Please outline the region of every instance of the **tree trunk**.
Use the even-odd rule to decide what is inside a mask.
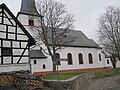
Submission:
[[[115,70],[116,68],[116,64],[117,62],[116,57],[112,57],[114,58],[111,58],[112,65]]]
[[[56,62],[55,55],[52,56],[53,70],[53,73],[57,72],[56,71]]]
[[[56,63],[54,59],[53,61],[53,73],[57,72],[56,71]]]
[[[113,68],[116,69],[116,63],[112,63]]]

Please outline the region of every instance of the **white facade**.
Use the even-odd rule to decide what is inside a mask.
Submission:
[[[90,48],[73,47],[65,47],[65,48],[58,51],[59,55],[60,55],[60,59],[67,59],[65,60],[60,60],[60,65],[58,65],[58,70],[61,71],[65,72],[66,71],[75,71],[79,70],[79,71],[83,69],[83,70],[86,69],[84,70],[91,69],[102,69],[111,68],[112,65],[111,65],[110,59],[109,62],[110,62],[108,65],[107,62],[108,59],[105,59],[105,57],[103,53],[101,53],[102,49]],[[45,72],[52,71],[53,66],[52,65],[52,61],[50,57],[50,56],[45,55],[47,56],[47,59],[31,59],[32,67],[33,71],[32,69],[32,73],[37,73],[41,72],[39,73]],[[68,53],[71,53],[72,55],[72,59],[73,63],[72,65],[68,65],[67,56]],[[83,64],[79,64],[79,60],[78,55],[80,52],[83,56]],[[91,53],[93,58],[93,62],[91,65],[89,62],[88,54]],[[37,64],[34,64],[34,60],[38,61],[37,62]],[[101,56],[101,60],[100,62],[99,53]],[[46,67],[44,70],[43,65],[47,66]]]
[[[96,48],[80,47],[62,47],[64,48],[60,50],[56,53],[59,53],[60,57],[60,59],[65,59],[60,61],[61,65],[58,65],[58,70],[61,71],[67,71],[87,69],[98,69],[111,68],[111,63],[107,64],[107,59],[106,61],[105,56],[102,52],[102,49]],[[31,64],[32,73],[37,73],[52,72],[53,68],[51,57],[44,53],[47,58],[45,59],[38,59],[40,58],[36,59],[37,58],[33,59],[30,60]],[[32,16],[34,20],[34,25],[34,26],[32,26],[27,25],[29,24],[29,19],[30,15],[19,14],[18,17],[19,20],[32,36],[34,37],[33,31],[31,31],[35,28],[33,27],[35,26],[39,26],[38,21],[37,23],[37,18],[36,16]],[[72,57],[72,61],[73,63],[72,65],[68,65],[67,56],[68,53],[71,53]],[[81,53],[83,57],[83,64],[79,64],[79,61],[78,54]],[[90,64],[89,61],[88,55],[91,54],[92,56],[93,63]],[[47,51],[47,50],[44,44],[42,44],[41,47]],[[99,53],[101,57],[101,61],[99,55]],[[38,48],[33,48],[36,49],[40,49]],[[40,18],[39,16],[38,18]]]

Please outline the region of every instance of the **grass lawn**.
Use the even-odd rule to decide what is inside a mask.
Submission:
[[[110,77],[113,76],[120,75],[120,68],[116,68],[118,69],[103,70],[92,70],[77,72],[71,72],[63,73],[59,73],[59,79],[62,80],[68,79],[77,75],[88,72],[92,72],[96,74],[95,75],[97,79],[102,78]],[[45,74],[47,75],[43,75],[44,80],[45,79],[52,80],[57,80],[58,78],[58,74]]]

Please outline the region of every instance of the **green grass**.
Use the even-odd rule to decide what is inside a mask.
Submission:
[[[104,78],[114,76],[120,75],[120,68],[115,68],[117,69],[105,70],[93,71],[95,74],[97,79],[98,78]]]
[[[81,74],[83,72],[69,72],[65,73],[59,73],[59,79],[62,80],[68,79],[77,75]],[[51,74],[43,75],[44,79],[46,79],[57,80],[58,78],[58,74],[56,72],[55,74]]]
[[[95,73],[95,75],[97,79],[102,78],[110,77],[113,76],[120,75],[120,68],[116,68],[118,69],[104,70],[92,70],[77,72],[71,72],[63,73],[59,73],[59,79],[61,80],[65,80],[71,78],[75,76],[83,73],[90,72]],[[57,73],[55,74],[49,74],[43,75],[44,80],[45,79],[52,80],[57,80],[58,78],[58,74]]]

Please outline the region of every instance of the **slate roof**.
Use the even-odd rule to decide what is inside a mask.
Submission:
[[[43,51],[37,50],[30,50],[30,57],[31,59],[35,59],[36,57],[36,59],[41,58],[48,58],[41,52]]]
[[[76,38],[75,39],[70,45],[73,46],[77,46],[86,47],[90,47],[99,48],[99,45],[93,40],[88,38],[85,34],[80,31],[74,30],[70,30],[70,32],[68,34]]]
[[[43,17],[43,16],[39,14],[36,8],[35,4],[35,0],[22,0],[20,12],[18,13],[21,13],[33,15]]]
[[[76,38],[72,40],[74,41],[69,43],[64,44],[60,43],[56,45],[61,46],[75,47],[81,47],[94,48],[102,48],[100,47],[99,46],[94,40],[88,38],[83,32],[76,30],[69,30],[68,33],[65,33],[66,37],[62,39],[64,39],[68,40],[65,38],[72,38],[70,37]],[[59,29],[61,28],[57,29],[61,32],[65,29]],[[49,44],[52,44],[50,42],[52,42],[50,39],[49,42]]]

